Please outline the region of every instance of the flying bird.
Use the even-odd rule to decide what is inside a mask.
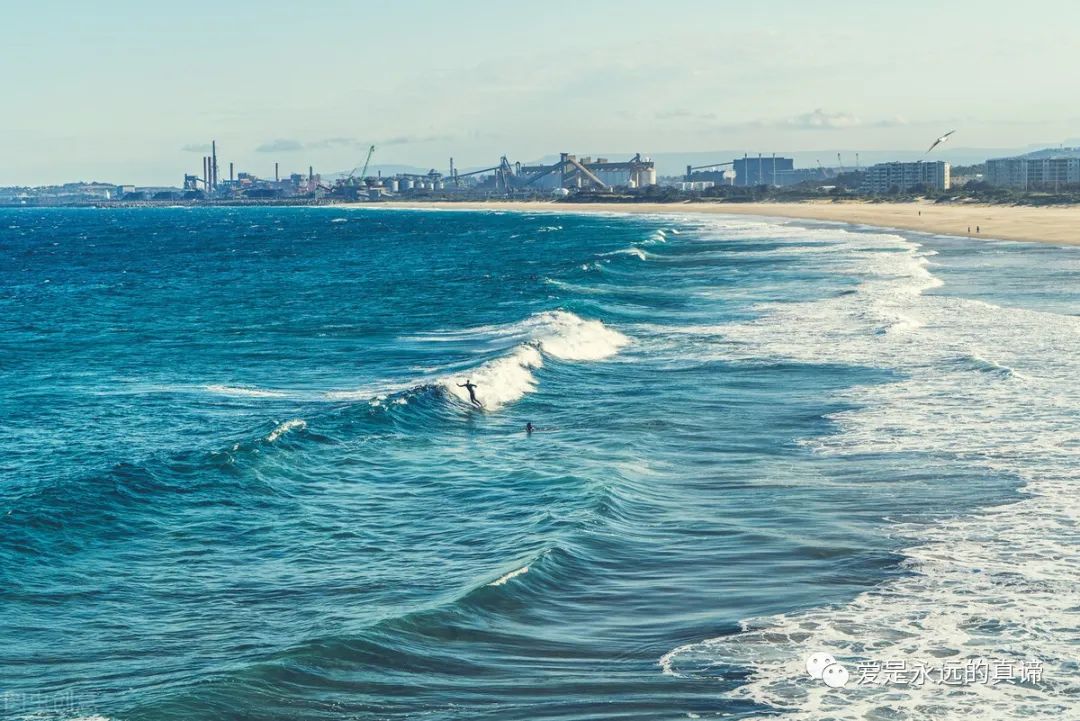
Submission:
[[[940,144],[948,140],[951,135],[957,131],[951,130],[935,140],[926,152],[928,153]]]

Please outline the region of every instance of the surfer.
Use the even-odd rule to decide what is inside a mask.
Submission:
[[[525,429],[526,433],[531,435],[535,428],[531,422],[527,422]]]
[[[469,393],[471,403],[479,409],[483,409],[482,405],[478,400],[475,394],[476,385],[471,382],[471,379],[467,379],[465,384],[458,384],[458,387],[463,387],[467,389]]]

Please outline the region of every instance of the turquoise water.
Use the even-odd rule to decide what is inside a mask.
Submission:
[[[1075,377],[1080,370],[1080,253],[1069,249],[898,235],[888,231],[734,218],[325,209],[0,210],[0,413],[0,708],[11,718],[206,719],[518,719],[825,718],[966,718],[973,708],[999,710],[1003,718],[1079,709],[1069,624],[1075,622],[1078,512],[1069,494],[1078,453]],[[897,699],[870,687],[820,694],[799,673],[802,657],[822,648],[852,662],[866,656],[1036,656],[1047,663],[1044,687],[926,688]],[[474,381],[480,410],[459,385]]]

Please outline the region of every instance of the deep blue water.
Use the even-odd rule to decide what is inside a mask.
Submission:
[[[950,421],[975,438],[984,418],[965,419],[963,409],[993,409],[1013,377],[1070,375],[1056,366],[1023,369],[1002,354],[1019,340],[990,338],[976,326],[985,305],[1063,322],[1066,351],[1080,287],[1077,254],[1067,249],[941,239],[916,242],[887,232],[727,218],[315,209],[0,210],[0,641],[0,708],[11,718],[210,719],[669,719],[695,715],[745,719],[778,710],[739,691],[757,659],[700,653],[707,639],[740,639],[742,621],[844,606],[868,590],[918,577],[907,561],[923,527],[1017,500],[1025,467],[989,461],[992,436],[971,449],[919,435],[939,415],[916,398],[962,399]],[[1062,351],[1062,342],[1048,340],[1025,354],[1031,366]],[[471,407],[459,383],[474,381],[483,410]],[[682,669],[667,654],[691,648]]]

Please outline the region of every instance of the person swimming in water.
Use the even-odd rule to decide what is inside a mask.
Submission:
[[[471,403],[477,408],[482,409],[482,405],[478,400],[475,394],[476,385],[471,382],[471,379],[467,379],[465,384],[456,384],[460,387],[466,388],[469,393]]]
[[[525,429],[526,433],[531,435],[535,428],[531,422],[527,422]]]

